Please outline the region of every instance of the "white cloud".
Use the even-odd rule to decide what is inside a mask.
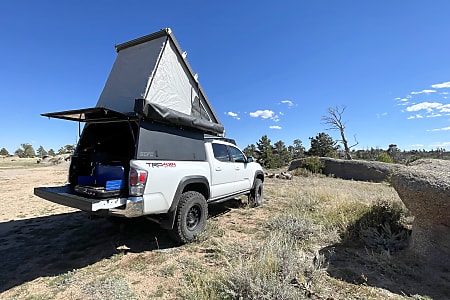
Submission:
[[[406,97],[402,98],[398,97],[398,98],[393,99],[397,101],[397,105],[400,106],[404,106],[409,105],[409,99],[411,98]]]
[[[250,116],[255,118],[260,117],[264,119],[266,119],[273,118],[274,114],[274,112],[270,110],[256,110],[258,111],[248,113]]]
[[[227,115],[234,118],[238,120],[240,120],[240,118],[237,113],[235,113],[230,111],[226,113]]]
[[[425,110],[428,112],[432,112],[434,108],[435,109],[440,109],[447,106],[440,103],[434,102],[423,102],[421,103],[415,104],[407,108],[406,110],[410,112],[415,111]]]
[[[290,100],[285,100],[281,101],[282,104],[286,104],[290,107],[294,106],[294,103]]]
[[[449,82],[445,82],[438,84],[436,84],[432,85],[432,88],[440,89],[441,88],[450,88],[450,80]]]
[[[421,90],[423,91],[414,92],[416,91],[411,92],[411,95],[423,94],[427,94],[436,92],[436,90]]]
[[[413,116],[410,116],[406,119],[419,119],[423,118],[423,116],[419,114],[417,114]]]
[[[443,115],[441,114],[430,114],[432,115],[428,115],[427,118],[441,117]]]
[[[446,131],[450,130],[450,126],[448,127],[447,127],[436,129],[434,129],[430,130],[434,132],[435,131]]]
[[[276,115],[274,111],[269,110],[265,109],[267,110],[258,110],[254,112],[250,112],[249,115],[252,117],[256,118],[260,117],[263,119],[270,119],[275,122],[279,122],[280,120],[280,119],[279,115]],[[283,115],[281,112],[280,115]]]
[[[431,147],[437,147],[441,148],[448,147],[450,146],[450,142],[439,142],[429,145]]]
[[[274,125],[276,126],[271,126],[268,128],[273,129],[280,130],[283,128],[279,126]]]
[[[376,114],[377,118],[380,118],[389,115],[387,114],[389,113],[385,112],[381,114],[376,113],[378,114]]]
[[[440,112],[449,113],[450,113],[450,104],[444,104],[446,105],[442,105],[441,109],[440,107]]]

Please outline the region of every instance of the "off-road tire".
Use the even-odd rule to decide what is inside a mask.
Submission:
[[[263,199],[263,183],[261,179],[256,179],[255,182],[253,189],[251,190],[249,195],[248,196],[248,200],[249,206],[253,207],[257,207],[262,205]]]
[[[208,206],[204,196],[201,193],[193,191],[189,191],[182,194],[178,203],[177,212],[173,229],[169,232],[172,239],[180,243],[188,243],[194,241],[197,235],[205,229],[208,213]]]

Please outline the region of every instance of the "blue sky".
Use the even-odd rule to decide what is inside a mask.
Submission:
[[[182,49],[188,52],[188,60],[230,138],[234,138],[241,147],[257,142],[265,133],[274,143],[280,139],[290,146],[294,139],[301,139],[306,149],[310,147],[309,138],[325,131],[337,140],[338,132],[326,130],[327,126],[321,123],[321,117],[327,114],[327,108],[345,105],[346,134],[350,144],[354,144],[354,135],[360,144],[355,149],[375,147],[387,149],[390,144],[396,144],[401,150],[450,148],[450,1],[384,1],[343,1],[329,0],[289,1],[89,1],[19,1],[4,2],[0,11],[0,148],[4,147],[13,152],[24,143],[56,149],[77,142],[78,124],[66,121],[45,119],[40,113],[95,106],[116,57],[115,45],[168,27],[172,29]]]

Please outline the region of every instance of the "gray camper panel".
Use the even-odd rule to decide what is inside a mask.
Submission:
[[[137,153],[137,159],[156,160],[192,161],[206,161],[206,156],[204,144],[204,136],[202,132],[182,129],[148,121],[142,121],[140,125],[138,146]]]
[[[135,98],[143,101],[142,107],[154,105],[165,111],[172,111],[176,113],[177,117],[190,118],[203,124],[207,124],[214,129],[208,129],[209,133],[219,135],[223,134],[223,127],[213,109],[198,81],[198,75],[193,72],[186,58],[186,53],[182,51],[170,29],[164,29],[159,31],[116,46],[117,56],[112,69],[96,106],[124,113],[133,112]]]

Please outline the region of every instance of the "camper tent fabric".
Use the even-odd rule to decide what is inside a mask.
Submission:
[[[104,88],[100,96],[96,106],[103,107],[120,112],[125,113],[133,111],[134,99],[143,97],[149,79],[156,68],[158,60],[164,45],[167,39],[166,37],[161,37],[156,39],[121,50],[118,54],[112,68]]]
[[[173,44],[169,40],[164,47],[156,72],[148,83],[147,94],[144,98],[147,102],[153,103],[190,115],[191,113],[192,100],[198,96],[195,88],[196,83],[193,78],[190,80],[187,69],[182,63],[182,57],[178,57]]]
[[[97,103],[96,107],[102,107],[124,113],[134,112],[135,99],[141,99],[145,101],[144,106],[154,104],[158,107],[165,108],[178,114],[185,115],[190,118],[201,120],[200,124],[211,122],[216,125],[207,127],[218,129],[217,134],[223,134],[223,127],[218,119],[193,73],[186,59],[183,55],[170,29],[166,29],[116,46],[118,54],[104,88]]]

